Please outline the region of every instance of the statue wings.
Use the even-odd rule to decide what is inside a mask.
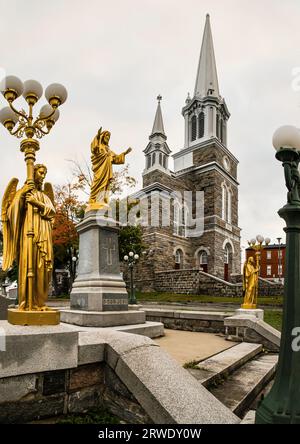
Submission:
[[[19,181],[17,178],[12,178],[9,183],[5,191],[2,202],[2,222],[7,222],[7,211],[9,207],[15,196],[17,188]]]
[[[51,201],[53,205],[54,207],[55,205],[55,201],[53,188],[51,183],[47,182],[44,185],[44,192],[48,197]]]
[[[19,181],[17,178],[13,178],[9,183],[5,191],[2,202],[2,214],[1,214],[3,226],[3,260],[2,269],[5,271],[9,269],[12,265],[16,254],[17,234],[14,235],[12,228],[8,220],[7,212],[16,195],[17,187]]]

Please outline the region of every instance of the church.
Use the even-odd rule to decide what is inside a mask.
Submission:
[[[232,275],[241,273],[240,229],[238,225],[238,188],[237,171],[238,161],[227,145],[227,125],[230,115],[225,100],[220,94],[210,21],[207,14],[205,25],[193,97],[188,96],[182,109],[182,114],[184,121],[184,145],[173,153],[167,143],[167,136],[164,127],[161,105],[161,96],[157,96],[158,102],[152,131],[149,137],[149,142],[144,150],[145,158],[145,167],[143,171],[143,188],[134,195],[138,198],[148,197],[148,211],[156,214],[159,223],[155,224],[151,223],[143,227],[143,241],[146,247],[137,268],[136,281],[138,289],[155,279],[155,273],[168,270],[193,270],[197,269],[230,282]],[[178,205],[173,192],[189,192],[203,196],[203,207],[202,216],[203,228],[197,235],[191,230],[186,229],[187,212],[185,203]],[[166,214],[170,212],[171,220],[170,224],[163,224],[162,220]],[[170,210],[166,210],[163,196],[172,201]],[[156,195],[161,202],[154,212],[152,207]],[[168,167],[171,154],[174,160],[174,172]],[[190,211],[195,217],[195,209],[192,203]]]

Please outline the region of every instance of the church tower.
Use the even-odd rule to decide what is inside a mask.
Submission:
[[[167,138],[165,134],[161,110],[161,96],[158,96],[158,103],[153,127],[147,147],[144,151],[146,164],[143,173],[143,188],[139,194],[149,196],[149,211],[153,213],[152,197],[154,192],[164,202],[161,196],[169,195],[171,202],[170,211],[171,225],[158,224],[143,228],[143,238],[155,260],[149,255],[143,259],[147,262],[148,272],[141,269],[139,277],[142,282],[151,282],[153,286],[162,272],[181,269],[191,270],[198,269],[227,281],[234,279],[234,274],[240,274],[240,229],[238,225],[238,188],[237,173],[238,161],[228,147],[227,134],[227,123],[230,116],[225,100],[220,93],[213,42],[209,14],[206,18],[193,96],[188,95],[182,114],[184,118],[184,144],[172,156],[174,160],[174,171],[169,169],[168,163],[171,152],[166,142]],[[201,233],[192,234],[185,224],[189,215],[196,214],[195,208],[198,192],[203,196],[203,229]],[[192,208],[174,201],[174,192],[179,192],[183,196],[185,191],[192,192]],[[162,203],[156,219],[161,220],[166,211]],[[151,279],[149,278],[149,265],[153,268]]]
[[[162,115],[161,107],[160,103],[162,99],[161,95],[157,96],[158,103],[153,126],[152,131],[149,137],[150,141],[144,151],[145,155],[145,168],[143,174],[147,174],[157,169],[167,174],[171,174],[168,168],[169,160],[169,156],[171,152],[166,142],[167,138],[165,133]]]
[[[196,145],[198,143],[209,139],[215,137],[226,146],[227,144],[227,122],[230,116],[229,112],[224,99],[220,96],[216,64],[209,16],[207,13],[197,73],[194,91],[194,95],[192,99],[188,96],[186,100],[186,104],[182,111],[185,121],[185,141],[184,146],[185,148]]]

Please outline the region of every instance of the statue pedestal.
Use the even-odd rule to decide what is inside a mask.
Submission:
[[[235,314],[238,315],[249,315],[254,316],[259,319],[262,320],[264,319],[264,310],[260,309],[254,309],[248,308],[250,309],[241,308],[236,310],[235,309]]]
[[[97,211],[88,211],[83,220],[76,226],[80,237],[79,248],[78,276],[74,282],[70,299],[70,310],[61,310],[61,321],[68,323],[85,326],[112,326],[128,324],[137,324],[145,322],[145,313],[137,310],[128,310],[128,296],[125,283],[120,273],[118,239],[118,226],[114,220],[101,217]]]
[[[56,310],[38,311],[21,311],[17,309],[8,309],[7,314],[7,319],[10,324],[17,325],[26,325],[30,326],[47,325],[58,325],[60,322],[60,312]]]

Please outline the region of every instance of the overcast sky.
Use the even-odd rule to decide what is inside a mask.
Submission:
[[[0,66],[8,74],[15,74],[23,80],[31,78],[38,80],[46,87],[49,83],[60,82],[68,88],[69,99],[61,108],[61,117],[50,135],[43,139],[37,160],[48,165],[48,179],[54,183],[63,183],[71,177],[69,164],[66,159],[89,159],[90,143],[100,125],[112,131],[111,148],[118,152],[130,145],[135,149],[130,158],[130,171],[138,180],[138,189],[142,185],[141,174],[144,167],[144,149],[151,131],[156,107],[156,96],[161,93],[164,123],[170,149],[175,153],[183,147],[184,123],[181,113],[188,91],[193,93],[206,13],[210,13],[221,96],[225,97],[231,116],[228,128],[228,147],[239,160],[238,178],[240,183],[239,196],[239,224],[242,229],[242,246],[250,238],[260,233],[275,240],[279,235],[284,238],[283,225],[276,211],[287,201],[282,166],[274,157],[275,152],[272,146],[272,134],[277,127],[284,124],[300,125],[300,90],[294,87],[300,84],[292,73],[298,66],[300,71],[300,0],[186,0],[180,3],[173,0],[38,0],[0,0],[0,33],[1,37]],[[1,172],[0,187],[1,196],[10,177],[17,176],[23,182],[26,176],[23,157],[18,148],[19,142],[2,127],[0,133]],[[6,105],[2,96],[0,106]],[[22,98],[17,103],[21,106]]]

